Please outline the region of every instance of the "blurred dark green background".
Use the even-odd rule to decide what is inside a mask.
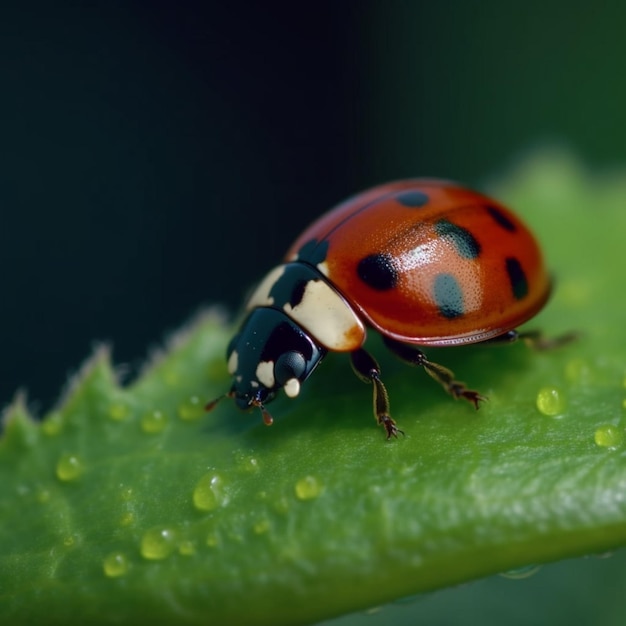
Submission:
[[[479,187],[537,146],[554,143],[571,147],[592,168],[624,162],[626,139],[626,4],[619,2],[452,0],[437,2],[319,0],[315,3],[145,2],[40,3],[0,9],[0,262],[2,338],[0,396],[4,404],[20,386],[28,389],[31,405],[41,413],[51,408],[68,374],[86,357],[94,340],[112,341],[116,362],[138,366],[149,348],[203,305],[222,302],[234,311],[247,288],[280,257],[293,237],[316,215],[353,192],[391,178],[427,175],[458,179]],[[567,574],[536,574],[530,583],[517,581],[518,596],[511,596],[510,618],[537,601],[537,614],[556,624],[569,592],[582,602],[579,587],[588,588],[589,572],[623,572],[623,560],[610,560],[609,571],[598,561],[579,578],[565,565]],[[478,623],[450,620],[450,600],[428,599],[427,624]],[[473,596],[479,617],[486,598],[499,596],[502,581]],[[551,603],[543,585],[557,576],[568,582]],[[584,614],[594,615],[593,593]],[[507,618],[505,605],[494,622]],[[462,612],[467,601],[454,596]]]

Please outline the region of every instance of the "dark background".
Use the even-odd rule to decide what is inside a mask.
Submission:
[[[314,3],[158,2],[43,3],[0,12],[0,264],[1,304],[0,399],[6,404],[17,389],[27,387],[31,404],[40,414],[52,406],[69,373],[81,363],[97,340],[112,341],[116,363],[140,364],[148,349],[202,306],[219,302],[235,310],[245,290],[281,257],[291,240],[313,217],[355,191],[388,179],[426,175],[458,179],[478,186],[536,146],[552,141],[570,146],[592,167],[624,160],[626,95],[625,4],[568,1],[504,2],[498,0],[425,2],[320,0]]]

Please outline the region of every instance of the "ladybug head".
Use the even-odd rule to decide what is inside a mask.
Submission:
[[[229,373],[234,377],[230,391],[225,395],[234,399],[237,406],[244,411],[257,406],[261,411],[266,424],[272,424],[272,417],[264,406],[274,399],[278,390],[283,387],[288,397],[296,397],[300,390],[301,383],[305,381],[326,354],[326,350],[322,347],[303,329],[283,312],[276,309],[261,307],[253,310],[244,322],[240,331],[230,342],[227,351]],[[212,409],[221,397],[207,405],[207,410]]]

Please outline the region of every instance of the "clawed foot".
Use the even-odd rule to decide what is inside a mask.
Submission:
[[[479,403],[483,401],[487,401],[487,397],[480,394],[479,392],[467,389],[463,383],[454,381],[448,385],[448,391],[455,399],[462,398],[470,402],[474,405],[475,409],[479,409]]]
[[[386,431],[388,440],[392,437],[397,438],[399,433],[400,434],[404,435],[404,431],[403,431],[397,427],[395,421],[388,415],[380,415],[378,419],[379,424],[383,425]]]

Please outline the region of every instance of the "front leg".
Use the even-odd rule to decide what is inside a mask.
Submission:
[[[485,401],[487,398],[476,391],[470,390],[462,382],[455,380],[453,372],[447,368],[436,363],[429,361],[425,355],[417,348],[411,345],[394,340],[387,337],[383,337],[385,345],[399,358],[403,361],[411,365],[423,367],[430,376],[443,386],[446,391],[456,399],[461,398],[465,399],[474,404],[475,408],[478,409],[480,401]]]
[[[387,439],[398,436],[398,433],[405,434],[402,430],[398,429],[395,422],[390,415],[390,406],[388,394],[386,389],[380,378],[380,367],[374,358],[368,352],[361,348],[351,352],[351,363],[354,371],[359,378],[365,382],[373,383],[373,403],[375,416],[379,425],[383,425],[387,434]]]

